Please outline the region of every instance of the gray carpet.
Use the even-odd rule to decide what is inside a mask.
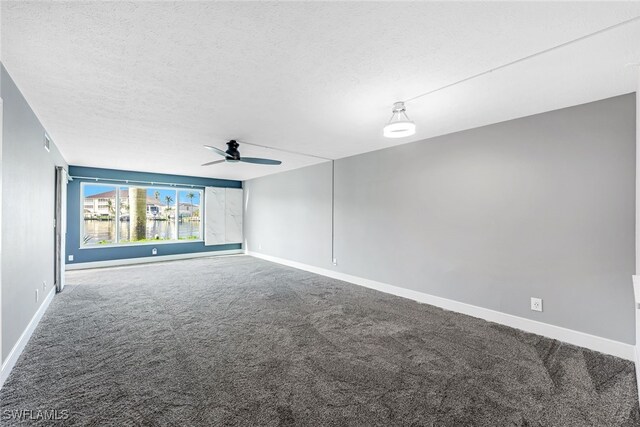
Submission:
[[[294,269],[243,256],[200,259],[69,273],[66,291],[56,297],[0,393],[2,411],[18,409],[69,411],[63,425],[258,426],[298,425],[327,426],[638,426],[640,422],[633,363],[483,321]],[[3,416],[2,425],[19,424]],[[24,423],[52,425],[51,421]]]

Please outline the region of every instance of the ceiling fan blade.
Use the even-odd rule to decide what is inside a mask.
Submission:
[[[216,153],[225,157],[227,156],[227,154],[226,152],[222,150],[212,146],[204,145],[204,147],[215,152]]]
[[[219,160],[206,163],[201,165],[202,166],[207,166],[216,164],[225,162],[226,160],[222,159],[224,160]]]
[[[262,158],[242,157],[241,157],[240,161],[243,162],[256,164],[271,165],[280,165],[282,162],[278,160],[266,159]]]

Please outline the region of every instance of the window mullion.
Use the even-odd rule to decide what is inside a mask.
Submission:
[[[178,241],[179,231],[178,229],[179,225],[179,198],[178,200],[179,192],[177,188],[175,191],[176,210],[175,211],[175,225],[176,223],[174,240]]]
[[[114,221],[115,219],[115,242],[116,244],[120,243],[120,231],[119,227],[120,209],[120,187],[116,187],[115,196],[115,216]]]
[[[204,191],[199,191],[199,239],[204,240],[204,226],[203,228],[204,220]]]

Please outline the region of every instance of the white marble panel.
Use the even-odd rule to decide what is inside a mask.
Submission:
[[[226,188],[225,228],[226,243],[242,243],[243,239],[243,190],[234,188]]]
[[[225,237],[225,189],[216,187],[205,187],[205,222],[204,226],[205,230],[205,245],[213,245],[224,244],[226,240]]]

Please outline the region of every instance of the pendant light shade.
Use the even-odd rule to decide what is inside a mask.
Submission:
[[[388,123],[384,128],[383,135],[388,138],[400,138],[410,136],[415,134],[416,127],[414,122],[409,119],[406,113],[404,102],[395,102],[393,108],[392,115]]]

